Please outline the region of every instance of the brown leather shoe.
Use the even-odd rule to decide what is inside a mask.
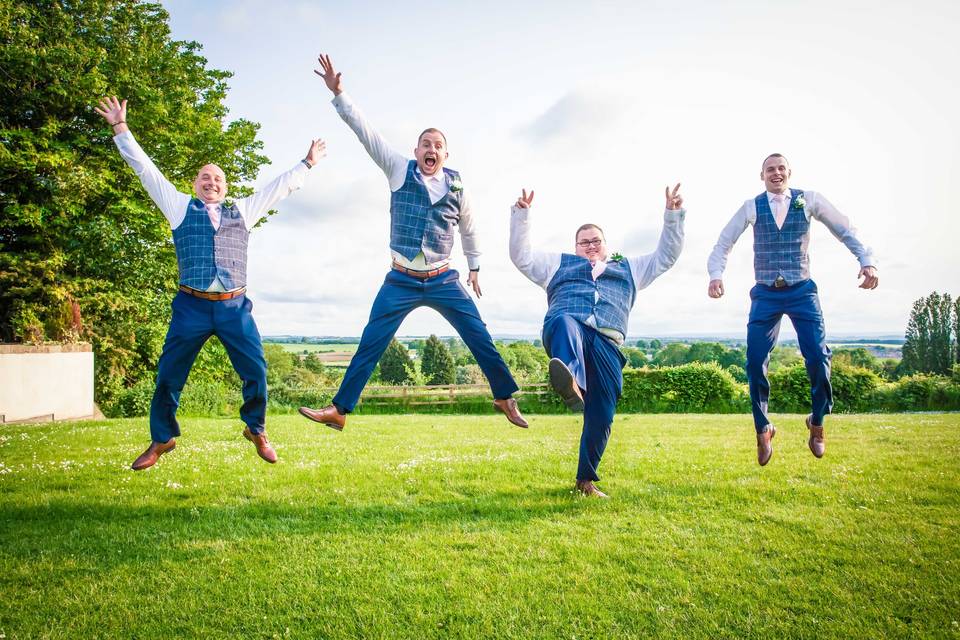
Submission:
[[[138,457],[133,463],[131,468],[136,471],[144,470],[154,465],[161,455],[174,449],[176,445],[175,439],[171,438],[167,443],[152,442],[145,452]]]
[[[576,490],[586,497],[592,497],[608,499],[610,497],[597,488],[592,481],[588,480],[582,481],[578,480],[575,486]]]
[[[346,415],[341,415],[335,406],[331,404],[320,410],[316,410],[305,407],[299,407],[299,413],[309,419],[326,425],[341,432],[345,425],[346,419]]]
[[[825,452],[825,446],[824,429],[822,425],[816,426],[812,424],[812,414],[806,418],[806,425],[810,433],[808,441],[808,446],[813,454],[817,458],[822,458]]]
[[[248,425],[243,432],[243,436],[254,444],[258,454],[261,458],[269,463],[276,463],[277,459],[277,455],[269,442],[265,432],[260,434],[253,434]]]
[[[771,442],[776,432],[775,427],[771,424],[765,432],[757,434],[757,458],[760,466],[765,466],[772,457],[773,453],[772,443]]]
[[[513,397],[503,399],[495,399],[493,403],[495,409],[505,415],[509,422],[521,428],[528,428],[528,423],[523,417],[519,410],[517,402]]]
[[[577,383],[572,373],[564,362],[557,358],[552,358],[549,362],[549,377],[552,388],[558,393],[566,406],[574,412],[583,412],[584,408],[583,396]]]

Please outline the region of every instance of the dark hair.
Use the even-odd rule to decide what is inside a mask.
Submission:
[[[432,133],[436,133],[440,134],[443,138],[445,145],[447,142],[446,138],[442,131],[438,129],[430,127],[426,129],[419,134],[418,139],[418,146],[424,134]]]
[[[575,234],[575,242],[576,242],[580,232],[589,229],[596,229],[600,232],[602,237],[605,239],[605,235],[601,227],[595,224],[589,223],[580,226],[577,230]]]
[[[771,158],[778,158],[776,157],[783,158],[783,159],[789,166],[789,162],[787,159],[783,154],[779,153],[773,153],[769,155],[763,160],[761,167],[765,165],[766,161],[770,159]]]

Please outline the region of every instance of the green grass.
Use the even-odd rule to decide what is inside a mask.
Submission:
[[[818,461],[809,454],[801,416],[778,416],[774,458],[766,469],[756,466],[754,439],[748,416],[618,416],[601,471],[610,501],[583,499],[571,493],[579,430],[575,416],[533,416],[529,431],[513,428],[498,416],[354,416],[342,434],[293,416],[271,417],[268,430],[282,461],[273,467],[260,461],[232,420],[185,419],[178,448],[145,473],[130,472],[127,466],[149,440],[144,420],[0,426],[0,638],[479,638],[782,638],[960,637],[960,415],[840,415],[829,419],[827,457]]]

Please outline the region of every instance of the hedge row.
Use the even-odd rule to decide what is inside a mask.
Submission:
[[[738,383],[729,372],[714,364],[692,363],[674,367],[628,369],[624,371],[624,391],[617,410],[623,413],[747,413],[751,409],[746,385]],[[838,364],[833,365],[834,413],[897,411],[960,410],[960,366],[955,367],[952,377],[918,374],[887,383],[870,370]],[[188,383],[182,395],[180,414],[187,416],[237,416],[241,402],[240,390],[220,383]],[[807,413],[810,405],[810,387],[803,363],[777,370],[770,375],[771,391],[770,408],[772,412]],[[490,397],[468,397],[449,404],[412,404],[411,399],[361,404],[355,412],[364,414],[441,413],[466,414],[492,412]],[[292,413],[301,405],[320,407],[332,401],[329,392],[277,385],[270,389],[268,409],[269,413]],[[119,394],[115,403],[103,410],[109,416],[140,416],[148,414],[153,390],[152,382],[143,381]],[[565,413],[566,409],[553,394],[542,396],[529,395],[521,398],[522,411],[533,414]]]

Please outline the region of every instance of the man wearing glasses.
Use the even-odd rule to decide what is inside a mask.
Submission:
[[[638,290],[645,288],[675,263],[683,246],[685,212],[677,183],[672,191],[667,187],[663,228],[656,251],[632,259],[617,255],[609,256],[603,232],[596,224],[584,224],[575,233],[575,254],[533,252],[529,240],[529,215],[534,193],[524,191],[511,210],[510,259],[524,275],[547,291],[548,303],[542,334],[544,347],[550,357],[549,369],[551,385],[570,409],[584,414],[575,489],[587,496],[607,498],[593,483],[599,480],[597,470],[609,436],[617,401],[622,393],[622,369],[626,361],[619,348],[626,336],[629,315]]]
[[[392,265],[374,302],[357,351],[331,404],[321,409],[301,407],[299,413],[312,420],[341,431],[374,369],[403,320],[411,311],[422,306],[434,308],[453,326],[470,350],[490,384],[494,399],[493,405],[514,425],[524,428],[528,426],[512,396],[519,389],[497,350],[475,305],[460,282],[458,272],[450,268],[450,256],[454,241],[454,227],[459,227],[463,247],[470,270],[468,282],[477,296],[481,295],[479,283],[479,255],[475,235],[474,217],[458,173],[443,166],[448,155],[445,136],[438,129],[428,128],[420,134],[412,159],[394,151],[370,124],[342,87],[341,73],[336,72],[329,56],[320,55],[318,74],[332,93],[335,108],[388,179],[391,195],[390,204]]]

